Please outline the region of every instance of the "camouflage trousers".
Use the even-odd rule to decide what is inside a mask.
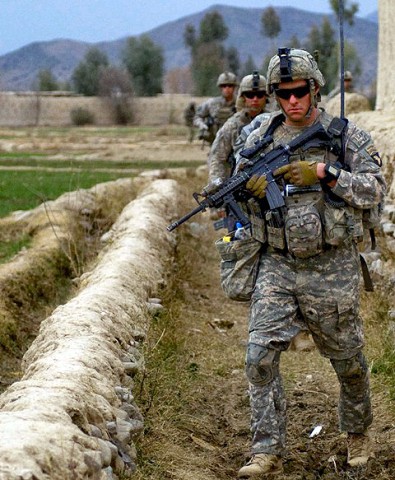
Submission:
[[[309,329],[318,349],[322,355],[329,358],[340,382],[339,421],[341,431],[361,433],[372,423],[368,369],[362,352],[363,342],[362,324],[359,314],[360,269],[358,253],[353,245],[341,248],[328,250],[317,256],[306,259],[297,259],[290,256],[268,251],[262,256],[255,288],[251,301],[249,328],[249,345],[247,355],[247,374],[250,384],[249,388],[251,409],[252,453],[266,453],[282,455],[285,447],[286,429],[286,403],[279,368],[281,352],[287,349],[293,337],[302,329]]]

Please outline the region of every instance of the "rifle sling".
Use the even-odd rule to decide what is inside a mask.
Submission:
[[[358,255],[360,256],[361,269],[364,282],[364,286],[365,290],[370,292],[374,291],[374,288],[372,279],[365,259],[362,254]]]

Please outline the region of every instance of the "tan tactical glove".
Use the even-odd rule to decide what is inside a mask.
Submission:
[[[281,167],[274,172],[274,175],[284,175],[284,179],[289,182],[297,186],[309,186],[314,184],[318,182],[317,171],[317,161],[297,161]]]
[[[262,199],[266,196],[266,190],[268,183],[265,175],[258,176],[260,175],[254,174],[246,184],[246,189],[251,192],[254,196],[259,198]]]

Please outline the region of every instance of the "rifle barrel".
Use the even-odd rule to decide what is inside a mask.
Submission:
[[[170,232],[188,220],[193,216],[200,212],[205,210],[207,205],[201,204],[200,205],[182,217],[178,220],[167,226],[167,230]]]

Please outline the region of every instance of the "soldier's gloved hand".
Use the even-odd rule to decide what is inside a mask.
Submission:
[[[274,176],[283,175],[285,180],[297,186],[309,186],[314,184],[318,182],[317,169],[317,161],[296,161],[282,167],[273,172]]]
[[[260,175],[254,174],[246,184],[246,189],[252,193],[255,197],[262,199],[266,196],[266,190],[268,183],[265,175]]]

